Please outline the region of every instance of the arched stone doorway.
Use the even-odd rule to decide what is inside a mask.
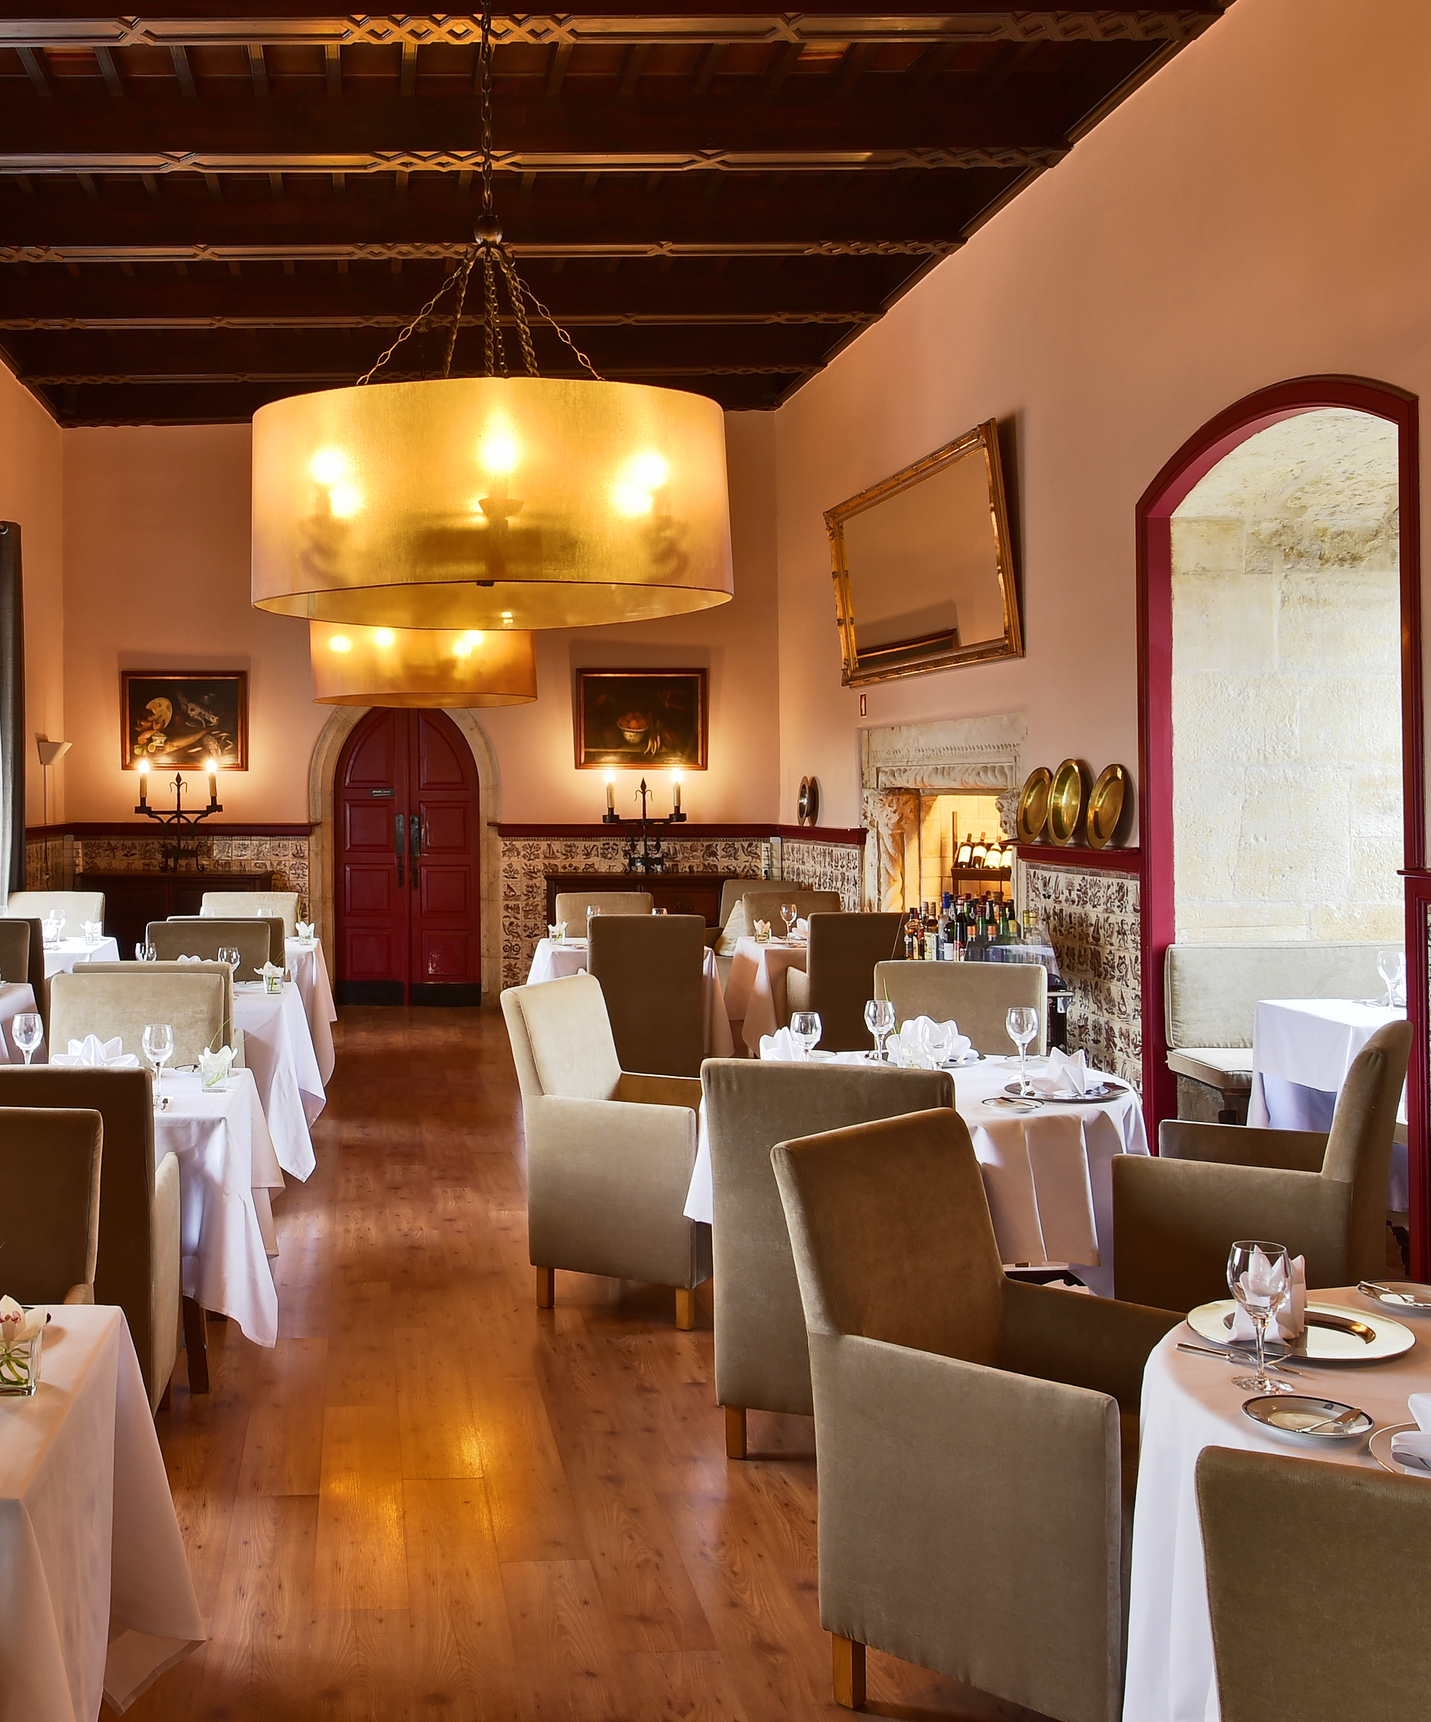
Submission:
[[[372,708],[335,706],[314,747],[309,773],[310,839],[310,914],[317,923],[326,951],[336,951],[334,776],[346,739]],[[447,713],[470,747],[480,786],[479,867],[482,955],[481,962],[483,1005],[495,1007],[501,990],[500,848],[496,830],[500,806],[500,775],[496,753],[476,716],[467,709],[453,709]]]

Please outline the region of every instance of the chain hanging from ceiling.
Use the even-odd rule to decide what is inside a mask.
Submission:
[[[403,343],[434,320],[439,303],[455,288],[456,294],[441,372],[443,378],[449,377],[471,275],[480,263],[483,276],[483,323],[486,376],[509,376],[497,290],[499,276],[505,285],[517,330],[524,373],[535,378],[538,374],[526,301],[568,347],[579,363],[595,380],[602,380],[588,357],[519,275],[495,213],[493,188],[492,89],[493,53],[491,0],[486,0],[482,14],[479,59],[482,130],[482,209],[475,225],[474,239],[455,270],[364,375],[357,379],[358,386],[369,383]]]

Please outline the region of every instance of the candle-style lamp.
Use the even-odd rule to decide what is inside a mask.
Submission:
[[[680,808],[680,778],[677,772],[674,787],[672,813],[664,818],[656,818],[648,815],[648,802],[652,794],[643,775],[637,790],[641,800],[640,831],[640,850],[638,854],[634,830],[627,837],[626,870],[651,873],[663,871],[665,864],[662,848],[661,827],[685,822],[687,817]],[[623,825],[627,823],[614,809],[614,776],[608,775],[606,783],[607,810],[602,823]],[[649,830],[653,825],[656,829],[653,841]]]
[[[681,798],[682,784],[682,773],[678,770],[673,773],[673,813],[680,816],[682,812]]]
[[[202,820],[224,809],[217,798],[217,760],[211,757],[206,762],[209,796],[208,806],[193,813],[182,811],[181,802],[185,787],[181,771],[177,771],[171,786],[176,794],[173,811],[166,811],[150,807],[148,794],[150,763],[147,759],[137,762],[139,777],[139,800],[133,811],[173,829],[173,842],[164,845],[161,851],[161,870],[178,871],[182,861],[192,857],[197,871],[205,870],[195,833],[191,848],[186,844],[185,833]]]

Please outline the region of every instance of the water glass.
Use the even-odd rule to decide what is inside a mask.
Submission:
[[[1387,990],[1383,1003],[1388,1007],[1405,1007],[1405,957],[1401,950],[1380,950],[1377,955],[1377,966],[1378,972]]]
[[[1254,1326],[1256,1341],[1256,1375],[1233,1377],[1233,1383],[1240,1388],[1265,1395],[1292,1392],[1291,1386],[1268,1378],[1265,1360],[1266,1331],[1268,1323],[1290,1300],[1292,1283],[1292,1270],[1285,1246],[1255,1239],[1233,1242],[1228,1259],[1227,1280],[1237,1302],[1245,1309]]]
[[[792,935],[794,926],[798,918],[798,906],[794,903],[780,905],[780,914],[786,928],[786,938],[789,939]]]
[[[792,1036],[800,1047],[802,1059],[808,1059],[812,1050],[818,1043],[822,1034],[822,1022],[818,1013],[810,1011],[798,1011],[792,1014],[790,1027]]]
[[[29,1066],[33,1055],[43,1040],[43,1025],[39,1012],[24,1012],[16,1014],[12,1022],[12,1038],[24,1057],[25,1066]]]
[[[1009,1008],[1006,1018],[1006,1031],[1018,1047],[1020,1059],[1020,1095],[1027,1097],[1031,1092],[1027,1079],[1027,1047],[1038,1033],[1038,1014],[1035,1008],[1027,1006]]]
[[[136,943],[135,950],[136,959],[141,962],[152,962],[157,960],[157,955],[154,944],[146,939]]]
[[[881,1061],[887,1060],[886,1041],[895,1028],[895,1009],[892,999],[872,999],[867,1001],[864,1010],[864,1020],[876,1043],[878,1056]]]
[[[144,1055],[154,1072],[156,1084],[161,1080],[163,1066],[173,1055],[175,1044],[173,1026],[166,1024],[146,1024],[142,1039],[142,1047]]]

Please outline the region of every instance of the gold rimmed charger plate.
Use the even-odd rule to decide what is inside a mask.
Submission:
[[[1119,825],[1130,783],[1129,773],[1122,765],[1114,764],[1105,768],[1098,778],[1089,797],[1087,819],[1087,837],[1090,848],[1101,849],[1111,841]]]
[[[1017,815],[1017,830],[1020,841],[1032,843],[1042,834],[1048,821],[1050,792],[1052,787],[1052,774],[1047,767],[1039,767],[1029,774],[1021,792]]]
[[[1334,1367],[1384,1361],[1404,1354],[1416,1344],[1414,1333],[1404,1324],[1381,1315],[1309,1299],[1306,1309],[1307,1328],[1295,1342],[1269,1341],[1266,1355],[1274,1360],[1289,1359]],[[1229,1297],[1199,1306],[1187,1315],[1187,1322],[1201,1338],[1218,1347],[1234,1344],[1244,1351],[1250,1342],[1232,1340],[1232,1322],[1236,1303]]]
[[[1413,1422],[1405,1422],[1381,1427],[1375,1430],[1368,1443],[1369,1450],[1379,1465],[1392,1474],[1416,1478],[1424,1482],[1431,1482],[1431,1474],[1416,1467],[1403,1464],[1394,1457],[1391,1450],[1391,1438],[1398,1433],[1416,1432],[1419,1426]]]
[[[1082,767],[1077,760],[1071,758],[1064,761],[1053,776],[1048,809],[1048,828],[1050,837],[1057,845],[1068,845],[1076,835],[1083,812],[1085,787]]]

